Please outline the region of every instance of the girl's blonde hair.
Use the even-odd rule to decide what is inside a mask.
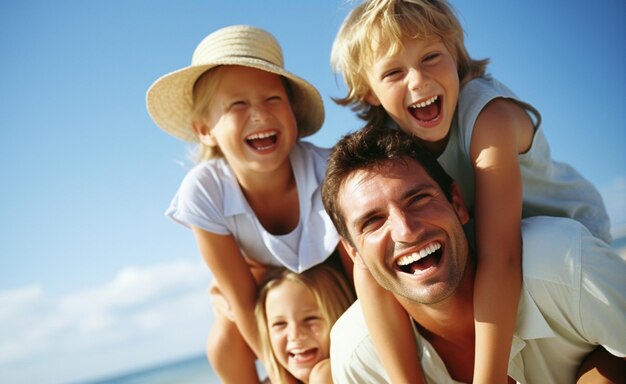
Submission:
[[[261,342],[263,357],[265,361],[269,365],[268,369],[282,382],[288,382],[291,375],[277,360],[272,350],[268,329],[267,316],[265,305],[269,292],[285,282],[290,282],[300,284],[307,288],[314,298],[324,319],[330,328],[341,315],[355,300],[355,294],[342,274],[334,268],[327,265],[318,265],[301,273],[297,273],[284,269],[277,270],[266,279],[259,293],[255,309],[255,314]]]
[[[220,65],[209,70],[202,74],[195,83],[193,87],[192,98],[192,121],[205,121],[213,98],[219,86],[220,82],[223,77],[223,71],[224,65]],[[197,148],[196,161],[199,162],[213,158],[223,157],[223,154],[219,146],[210,146],[200,142]],[[293,92],[290,84],[288,80],[281,76],[281,80],[290,101],[291,108],[295,112],[293,102]]]
[[[461,85],[474,78],[484,75],[489,59],[475,60],[470,57],[464,45],[464,32],[451,6],[444,0],[366,0],[351,12],[342,25],[334,41],[331,56],[331,64],[336,73],[341,73],[348,88],[348,96],[333,99],[339,104],[345,106],[349,105],[357,112],[359,117],[371,123],[378,125],[383,123],[387,115],[382,106],[373,106],[365,101],[370,89],[365,72],[384,49],[387,55],[397,54],[403,47],[402,40],[406,38],[421,39],[440,38],[455,60]]]

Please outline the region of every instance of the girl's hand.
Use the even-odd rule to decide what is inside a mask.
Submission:
[[[328,358],[317,363],[313,368],[309,376],[308,384],[332,384],[332,377],[330,367],[330,361]]]

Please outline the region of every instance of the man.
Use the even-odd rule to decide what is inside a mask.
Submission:
[[[416,341],[421,354],[421,364],[428,381],[434,383],[471,382],[474,357],[473,283],[476,265],[473,251],[464,227],[470,219],[456,185],[433,158],[411,137],[399,131],[365,128],[343,138],[332,151],[322,191],[324,205],[342,237],[342,242],[357,265],[366,267],[379,284],[393,293],[414,321]],[[602,241],[595,238],[578,222],[564,218],[536,217],[523,220],[523,287],[519,303],[517,326],[509,363],[509,377],[520,383],[573,383],[581,372],[581,364],[588,354],[591,366],[598,369],[588,375],[603,373],[605,362],[613,363],[611,374],[623,376],[626,352],[626,262]],[[331,334],[331,367],[335,383],[368,383],[389,382],[369,336],[358,301],[336,323]]]

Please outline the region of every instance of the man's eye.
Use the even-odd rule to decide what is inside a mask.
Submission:
[[[430,195],[424,193],[422,194],[418,194],[413,196],[408,200],[408,204],[411,206],[424,204],[428,199]]]
[[[373,231],[377,229],[384,223],[384,219],[381,217],[375,216],[377,217],[373,217],[369,218],[362,223],[361,230],[363,232]]]

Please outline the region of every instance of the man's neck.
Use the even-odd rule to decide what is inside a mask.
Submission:
[[[399,298],[398,299],[416,323],[417,328],[423,338],[427,340],[435,349],[445,364],[448,371],[453,379],[463,382],[472,382],[475,345],[475,328],[473,310],[473,283],[474,277],[473,266],[469,265],[459,286],[453,295],[440,303],[426,305],[409,302],[405,299]]]

